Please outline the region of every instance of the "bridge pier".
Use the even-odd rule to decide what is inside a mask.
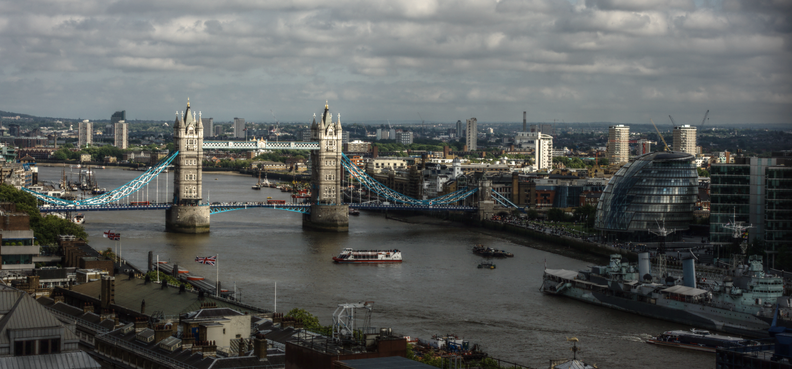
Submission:
[[[319,142],[319,149],[311,151],[310,157],[312,165],[311,180],[311,213],[303,215],[303,227],[308,229],[332,232],[348,232],[349,218],[349,205],[338,205],[343,203],[341,181],[343,177],[342,154],[342,130],[339,113],[337,122],[333,122],[327,103],[320,120],[317,124],[315,116],[311,128],[311,139]]]
[[[169,232],[195,234],[210,233],[210,206],[194,206],[174,205],[166,211],[166,231]]]
[[[303,228],[317,231],[336,232],[348,232],[349,220],[349,209],[348,205],[329,205],[313,204],[311,207],[311,214],[303,214]]]
[[[478,206],[478,217],[479,221],[491,219],[494,214],[494,202],[492,198],[492,182],[488,180],[483,180],[479,182],[478,199],[479,197]]]

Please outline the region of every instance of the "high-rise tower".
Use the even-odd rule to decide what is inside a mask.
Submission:
[[[629,161],[629,127],[621,124],[610,126],[607,147],[607,151],[608,159],[610,164],[625,163]]]
[[[677,152],[683,152],[694,155],[697,155],[696,144],[696,138],[697,128],[689,125],[684,125],[680,126],[675,126],[673,132],[673,150]]]
[[[120,149],[128,149],[128,123],[122,120],[113,124],[114,146]]]
[[[343,174],[343,168],[341,164],[342,156],[342,130],[339,113],[337,122],[333,122],[327,103],[319,123],[315,117],[311,127],[311,140],[319,143],[319,150],[311,151],[310,158],[312,165],[311,213],[304,215],[303,222],[304,226],[313,229],[327,231],[344,232],[348,231],[349,218],[347,205],[343,205],[341,182]]]
[[[477,118],[471,118],[466,120],[466,143],[468,151],[473,151],[477,150]]]
[[[93,124],[87,120],[83,120],[85,121],[79,123],[78,128],[78,144],[79,148],[86,146],[92,145],[93,141]]]
[[[209,233],[209,217],[210,211],[208,206],[200,206],[202,198],[202,185],[203,127],[199,114],[196,119],[195,111],[191,111],[189,100],[185,111],[177,117],[174,123],[174,142],[179,153],[175,162],[173,202],[173,206],[166,211],[166,230],[171,232],[188,233]]]

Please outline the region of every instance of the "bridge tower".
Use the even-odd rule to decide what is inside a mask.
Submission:
[[[202,186],[203,128],[199,113],[197,119],[194,111],[191,110],[188,98],[187,108],[180,116],[179,112],[174,123],[174,142],[179,153],[178,157],[174,160],[175,168],[174,179],[173,206],[166,211],[166,231],[181,233],[208,233],[210,229],[210,206],[201,206],[202,194]]]
[[[492,198],[492,181],[483,179],[479,181],[478,202],[478,215],[479,221],[487,220],[491,219],[494,214],[494,202]]]
[[[341,181],[343,177],[342,156],[342,130],[339,113],[337,122],[332,122],[332,117],[327,104],[318,124],[315,115],[311,128],[311,140],[319,142],[319,150],[311,151],[310,158],[312,163],[311,176],[311,213],[303,215],[303,227],[316,230],[335,232],[347,232],[349,221],[348,205],[343,204]]]

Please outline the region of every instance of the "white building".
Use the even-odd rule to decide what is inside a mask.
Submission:
[[[231,340],[235,340],[241,338],[248,338],[250,335],[251,324],[252,320],[251,316],[229,308],[205,308],[186,314],[180,321],[182,328],[182,332],[188,332],[193,333],[194,337],[205,334],[206,341],[214,341],[218,347],[231,346]]]
[[[461,166],[461,162],[459,158],[455,158],[450,166],[446,164],[434,163],[428,163],[423,171],[423,199],[428,199],[438,197],[443,190],[444,185],[448,182],[456,179],[462,175],[463,173]]]
[[[530,148],[534,149],[535,155],[535,165],[538,170],[548,170],[552,169],[553,147],[553,137],[534,130],[533,132],[518,132],[514,139],[514,146],[525,149]]]
[[[396,142],[405,145],[411,145],[413,142],[413,132],[396,132],[395,137]]]
[[[85,146],[92,145],[93,141],[93,124],[87,120],[83,120],[83,122],[80,122],[78,128],[79,131],[78,136],[78,146],[81,148]]]
[[[477,131],[477,120],[474,116],[474,118],[467,119],[466,128],[466,134],[465,132],[467,151],[473,151],[477,150],[477,140],[478,136]]]
[[[128,123],[122,120],[114,124],[114,146],[120,149],[128,149]]]
[[[610,164],[625,163],[629,161],[629,126],[618,124],[620,125],[609,126],[609,134],[607,148],[608,159]]]
[[[683,125],[681,126],[675,126],[673,133],[673,150],[679,152],[683,152],[695,155],[697,154],[696,143],[697,128],[689,125]]]
[[[235,116],[233,125],[234,127],[234,137],[237,138],[244,138],[246,137],[246,133],[245,128],[246,123],[244,118],[236,118]]]

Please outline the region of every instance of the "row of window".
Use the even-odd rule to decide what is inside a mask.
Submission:
[[[50,339],[26,340],[19,340],[14,342],[14,356],[18,356],[39,355],[60,353],[60,338],[52,338]]]

